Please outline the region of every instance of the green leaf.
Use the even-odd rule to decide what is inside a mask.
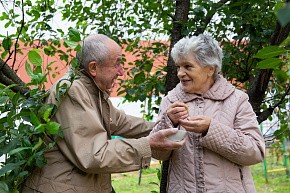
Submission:
[[[259,63],[258,61],[257,68],[262,69],[275,69],[279,67],[282,61],[281,59],[277,58],[270,58],[263,60],[260,62]]]
[[[280,83],[286,83],[286,82],[288,78],[287,72],[283,70],[275,70],[274,73],[276,77]]]
[[[35,154],[35,165],[38,167],[43,167],[47,162],[47,161],[44,156],[44,152],[42,151],[38,152]]]
[[[289,36],[279,45],[282,46],[286,46],[289,42],[290,44],[290,36]]]
[[[49,120],[49,118],[53,110],[54,106],[53,104],[44,104],[39,110],[38,112],[40,116],[41,117],[42,117],[44,121],[48,122]]]
[[[37,50],[30,50],[28,53],[28,58],[31,63],[36,66],[41,66],[42,64],[42,60],[41,56],[37,53],[39,51]]]
[[[79,44],[73,41],[68,40],[64,40],[65,44],[70,47],[74,49],[79,45]]]
[[[290,2],[288,2],[283,8],[279,9],[277,13],[278,21],[281,23],[282,27],[286,26],[290,21]]]
[[[4,104],[8,103],[7,102],[10,98],[7,96],[4,96],[0,97],[0,105]]]
[[[36,126],[34,130],[37,131],[44,132],[44,125],[43,124],[39,124],[37,127]]]
[[[282,8],[284,6],[284,2],[280,2],[276,3],[276,5],[274,7],[274,13],[277,17],[278,10]]]
[[[38,140],[37,145],[36,143],[32,149],[34,151],[38,150],[41,146],[43,144],[43,140],[39,137],[39,142]]]
[[[9,93],[9,89],[13,87],[18,86],[18,84],[12,84],[8,86],[3,86],[5,87],[0,89],[1,90],[0,95],[2,95],[6,93],[8,91]],[[0,83],[0,84],[2,87],[3,85]]]
[[[70,28],[68,33],[70,41],[78,42],[81,41],[80,34],[78,30],[74,28]]]
[[[266,47],[258,51],[258,52],[255,56],[255,58],[266,59],[266,58],[270,58],[281,55],[281,54],[286,53],[286,49],[285,51],[284,49],[279,47],[280,46],[269,46],[267,47]]]
[[[33,125],[37,126],[41,124],[41,121],[40,123],[39,119],[34,112],[31,111],[30,114],[31,123],[33,123]]]
[[[145,76],[144,72],[140,72],[140,73],[135,75],[134,80],[134,84],[136,84],[143,83],[145,80]]]
[[[0,181],[0,193],[9,193],[9,189],[7,184],[4,182]]]
[[[4,166],[0,169],[0,176],[1,176],[7,172],[8,172],[17,168],[19,168],[19,166],[23,164],[24,162],[25,164],[25,161],[21,161],[17,163],[9,163]]]
[[[25,68],[28,75],[32,80],[35,76],[33,73],[33,72],[29,63],[26,61]]]
[[[79,63],[76,58],[74,58],[71,60],[71,64],[73,68],[78,69],[79,65]]]
[[[60,124],[55,122],[50,122],[46,124],[47,130],[49,134],[57,134],[55,133],[59,132],[60,128]]]
[[[4,48],[4,49],[8,51],[8,49],[9,51],[12,45],[12,42],[10,37],[5,37],[3,40],[2,45]]]
[[[30,149],[32,148],[30,147],[20,147],[12,150],[8,153],[10,156],[23,150]]]

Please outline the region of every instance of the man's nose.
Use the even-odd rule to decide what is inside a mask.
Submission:
[[[119,64],[118,69],[117,73],[118,71],[118,76],[123,76],[124,74],[124,70],[122,65],[120,65]]]

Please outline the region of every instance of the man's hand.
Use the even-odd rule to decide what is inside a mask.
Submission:
[[[201,133],[205,136],[208,130],[210,125],[211,119],[210,117],[202,116],[195,116],[191,117],[187,117],[189,118],[183,120],[179,120],[179,124],[183,127],[188,131],[197,133]]]
[[[167,115],[170,119],[175,127],[176,126],[177,126],[180,119],[184,119],[188,117],[189,113],[188,112],[188,107],[185,103],[177,101],[170,105],[168,109],[167,110]]]
[[[167,129],[161,130],[148,136],[149,140],[149,143],[152,150],[171,150],[178,149],[184,145],[186,139],[185,138],[182,140],[177,142],[172,140],[168,139],[168,136],[175,134],[178,130],[177,128],[169,128],[171,129]]]

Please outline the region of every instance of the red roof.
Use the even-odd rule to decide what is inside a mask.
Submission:
[[[48,64],[51,64],[50,68],[52,69],[51,73],[49,74],[47,82],[45,85],[46,89],[49,89],[53,83],[63,76],[63,74],[67,71],[68,67],[68,66],[65,61],[60,60],[60,57],[56,55],[57,56],[48,56],[42,52],[42,51],[38,53],[42,56],[43,63],[43,67],[46,68]],[[34,45],[30,46],[31,47],[24,46],[24,44],[20,42],[20,47],[22,54],[18,53],[17,55],[16,53],[16,59],[15,64],[13,67],[17,74],[24,82],[28,83],[30,80],[30,78],[27,73],[25,69],[25,64],[28,59],[28,52],[33,49],[37,48],[37,43],[40,43],[36,41]],[[123,54],[125,54],[126,60],[124,67],[125,68],[129,68],[130,70],[129,62],[133,62],[137,59],[141,59],[139,58],[135,55],[131,54],[134,52],[125,52],[125,49],[123,49]],[[156,67],[160,65],[166,65],[167,58],[163,56],[158,56],[154,58],[154,66]],[[13,53],[8,61],[8,64],[12,67],[14,57]],[[157,41],[143,41],[145,42],[141,42],[142,46],[145,46],[152,43]],[[117,87],[115,87],[113,93],[110,95],[113,97],[117,96],[116,89],[117,91]],[[65,52],[66,53],[68,53],[66,48],[61,46],[61,50]],[[73,57],[76,53],[70,53]],[[124,79],[127,77],[118,77]],[[43,71],[45,70],[44,68]]]

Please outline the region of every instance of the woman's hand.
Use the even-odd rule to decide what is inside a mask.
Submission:
[[[188,106],[184,103],[180,102],[176,101],[178,102],[174,102],[172,105],[171,104],[167,110],[167,115],[170,119],[175,127],[176,126],[177,126],[179,122],[180,119],[184,119],[188,117],[189,113],[188,112]]]
[[[202,133],[203,135],[207,135],[206,134],[208,130],[210,125],[211,119],[210,117],[202,116],[194,116],[192,117],[188,117],[187,119],[179,120],[179,124],[184,127],[187,131],[198,133]]]

